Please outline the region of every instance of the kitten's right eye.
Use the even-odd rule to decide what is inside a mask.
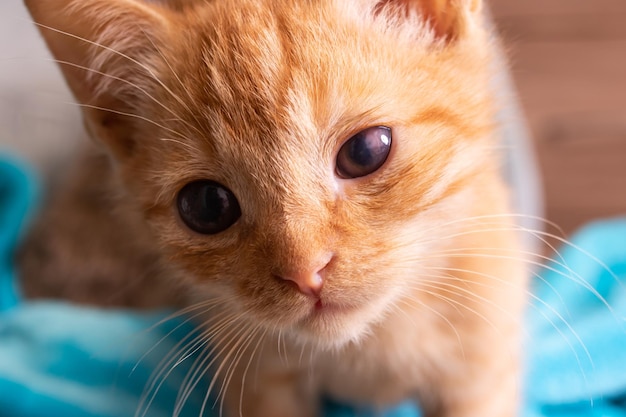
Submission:
[[[177,202],[180,215],[185,224],[191,229],[202,234],[217,234],[227,229],[237,221],[241,215],[240,207],[236,198],[230,190],[217,182],[206,180],[201,180],[192,182],[184,186],[179,192]]]
[[[389,155],[392,141],[391,128],[384,126],[374,126],[361,131],[346,141],[339,150],[336,161],[336,172],[341,178],[348,179],[358,178],[371,174],[380,168],[384,163]]]

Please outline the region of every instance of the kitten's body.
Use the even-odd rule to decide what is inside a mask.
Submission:
[[[225,366],[216,372],[229,383],[226,395],[227,412],[236,416],[241,403],[244,417],[312,417],[321,391],[339,399],[384,405],[408,397],[418,397],[428,414],[452,416],[513,416],[517,405],[518,329],[524,291],[524,275],[513,226],[507,216],[507,194],[499,176],[489,79],[490,45],[475,2],[401,1],[180,1],[174,9],[127,0],[89,1],[28,0],[28,4],[53,53],[61,61],[70,87],[84,108],[90,134],[107,145],[113,159],[101,170],[117,211],[97,209],[105,220],[131,224],[106,239],[93,237],[102,247],[120,240],[153,260],[160,274],[183,282],[195,303],[208,301],[207,333]],[[189,230],[176,212],[177,195],[183,186],[197,180],[213,180],[230,188],[241,206],[241,218],[223,232],[205,236]],[[347,139],[370,126],[389,126],[394,135],[389,158],[379,170],[354,180],[336,176],[336,154]],[[292,277],[319,272],[324,287],[311,292]],[[83,37],[106,47],[79,41]]]
[[[20,274],[20,286],[25,296],[31,298],[60,298],[73,302],[106,307],[121,307],[150,308],[179,305],[183,298],[179,288],[171,279],[171,273],[155,247],[149,244],[150,240],[134,212],[125,208],[124,200],[113,175],[110,158],[99,149],[90,144],[74,153],[73,158],[49,185],[51,189],[43,211],[30,231],[18,255]]]

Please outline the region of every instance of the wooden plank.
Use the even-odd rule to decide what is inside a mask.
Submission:
[[[605,11],[592,13],[581,14],[545,15],[521,16],[517,15],[509,16],[501,16],[496,20],[503,38],[518,42],[523,41],[580,41],[584,42],[621,39],[626,41],[626,10],[610,13]]]
[[[598,218],[626,214],[626,23],[626,1],[620,0],[531,0],[525,1],[499,0],[492,3],[497,27],[504,32],[505,45],[511,57],[514,78],[519,89],[521,101],[533,135],[544,180],[547,217],[559,224],[568,232],[588,221]]]
[[[602,217],[622,215],[626,214],[626,136],[606,138],[598,134],[591,140],[576,140],[572,142],[562,141],[544,143],[538,146],[540,164],[543,170],[547,207],[547,217],[555,221],[568,231],[570,231],[588,221]]]
[[[530,16],[549,15],[586,14],[602,12],[609,14],[613,13],[626,11],[626,2],[623,0],[492,0],[487,2],[495,18],[499,18],[509,16]]]

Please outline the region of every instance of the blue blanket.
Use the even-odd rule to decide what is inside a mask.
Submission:
[[[147,410],[147,416],[172,417],[181,384],[193,363],[193,358],[182,361],[155,385],[151,379],[178,342],[195,331],[182,319],[160,322],[168,312],[106,311],[50,302],[20,302],[16,294],[11,262],[11,254],[26,214],[33,201],[35,186],[23,170],[11,163],[0,160],[0,417],[127,417],[135,415],[136,409]],[[541,278],[534,281],[533,298],[527,317],[527,367],[525,397],[521,415],[529,417],[594,416],[626,416],[626,219],[618,219],[589,226],[572,240],[573,246],[564,247],[557,261],[540,270]],[[367,416],[416,417],[420,414],[418,405],[406,403],[378,414],[366,408],[342,405],[326,401],[324,415],[334,417]],[[219,416],[219,408],[213,409],[215,398],[206,399],[202,381],[191,394],[180,417],[198,417],[204,407],[206,416]]]

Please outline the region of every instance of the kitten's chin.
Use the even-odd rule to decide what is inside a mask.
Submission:
[[[369,330],[372,324],[376,321],[374,317],[367,317],[372,315],[362,309],[354,307],[346,307],[335,305],[328,305],[316,308],[305,318],[292,328],[292,333],[301,344],[312,345],[319,349],[326,350],[333,350],[340,349],[349,344],[357,344],[365,337],[369,334]]]

